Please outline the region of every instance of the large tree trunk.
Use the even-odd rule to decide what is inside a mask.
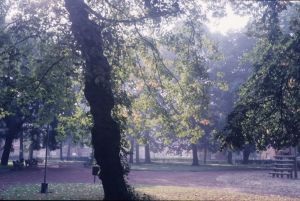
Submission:
[[[131,157],[129,159],[129,163],[133,164],[134,162],[133,156],[134,148],[134,140],[135,139],[131,138],[130,143],[131,145],[129,157]]]
[[[121,138],[119,125],[116,122],[111,116],[114,105],[114,97],[112,92],[111,75],[111,67],[103,53],[103,48],[101,32],[101,27],[89,19],[88,7],[83,0],[65,0],[65,4],[70,16],[70,20],[72,23],[72,31],[85,60],[85,86],[84,93],[86,98],[89,103],[93,118],[92,139],[93,146],[95,151],[94,154],[96,160],[101,169],[99,176],[102,182],[104,191],[104,200],[126,200],[130,199],[128,188],[124,176],[125,172],[121,163],[120,152],[120,142]]]
[[[192,165],[195,166],[199,166],[198,152],[197,145],[196,144],[192,144],[192,148],[193,158]]]
[[[20,135],[20,139],[19,140],[20,144],[19,153],[19,159],[20,161],[24,159],[24,142],[23,144],[24,141],[23,136],[23,132],[21,132]]]
[[[139,152],[139,145],[136,141],[136,148],[135,146],[136,150],[135,148],[136,154],[136,163],[139,164],[140,163]]]
[[[148,142],[145,146],[145,163],[149,164],[150,163],[151,163],[150,151],[150,147]]]

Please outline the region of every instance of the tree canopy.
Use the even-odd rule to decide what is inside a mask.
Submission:
[[[4,123],[7,130],[0,137],[6,140],[0,164],[7,165],[13,140],[25,134],[32,142],[32,146],[39,149],[46,132],[51,132],[51,149],[57,149],[57,143],[65,140],[71,136],[76,143],[90,144],[88,134],[91,133],[91,142],[97,164],[101,167],[99,177],[102,181],[106,199],[130,199],[133,195],[124,177],[127,172],[127,134],[157,151],[167,147],[171,150],[192,150],[197,157],[197,148],[216,150],[220,144],[230,150],[249,149],[254,146],[258,148],[296,146],[300,141],[299,76],[299,3],[284,1],[236,1],[130,0],[43,0],[37,1],[23,0],[19,1],[3,0],[0,5],[0,123]],[[226,4],[231,4],[237,14],[250,16],[250,22],[247,26],[247,36],[240,33],[219,37],[210,33],[206,25],[212,16],[219,18],[226,15]],[[218,38],[222,40],[218,45]],[[217,132],[217,139],[213,138]]]

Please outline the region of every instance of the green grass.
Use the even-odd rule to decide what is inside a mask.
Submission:
[[[200,188],[168,186],[137,186],[136,191],[141,194],[148,194],[156,200],[229,200],[259,201],[282,201],[287,200],[291,201],[300,199],[294,198],[277,196],[273,195],[267,196],[244,193],[239,192],[234,189],[224,188],[206,188],[204,187]],[[103,199],[103,193],[100,184],[83,184],[77,183],[75,184],[49,184],[49,190],[53,193],[43,194],[39,193],[40,188],[39,184],[13,186],[2,192],[0,192],[0,199],[9,200],[99,200]]]
[[[0,170],[2,170],[9,169],[13,167],[13,165],[12,161],[9,161],[8,164],[8,166],[4,166],[0,165]]]
[[[150,164],[143,164],[143,163],[136,165],[138,164],[132,164],[131,166],[131,170],[150,171],[190,171],[194,172],[203,171],[214,171],[235,170],[256,170],[256,169],[260,170],[267,169],[266,166],[254,165],[243,165],[241,164],[237,165],[223,164],[219,163],[215,164],[210,164],[195,166],[193,166],[189,163],[164,163],[154,162]]]
[[[3,169],[7,169],[9,167],[0,165],[0,170]]]
[[[286,200],[293,201],[299,201],[300,199],[295,198],[285,197],[274,195],[258,195],[246,193],[239,192],[234,189],[226,188],[213,188],[203,187],[199,188],[193,187],[166,186],[150,186],[148,187],[143,187],[137,188],[137,192],[145,193],[151,196],[156,200],[216,200],[237,201],[237,200],[242,201],[288,201]]]
[[[22,185],[13,186],[9,188],[4,191],[0,192],[0,199],[7,200],[98,200],[103,198],[103,193],[99,184],[82,184],[78,183],[74,184],[70,183],[68,184],[49,184],[48,189],[49,193],[45,194],[40,194],[40,188],[41,188],[40,184]]]

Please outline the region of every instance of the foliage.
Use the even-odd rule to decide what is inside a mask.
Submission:
[[[47,14],[55,12],[58,14],[60,10],[39,2],[28,4],[17,1],[9,1],[9,5],[18,12],[10,14],[3,23],[6,25],[1,30],[2,37],[1,50],[0,76],[1,94],[0,106],[2,119],[10,118],[21,119],[19,120],[23,126],[23,131],[29,139],[33,141],[34,149],[39,149],[41,144],[45,139],[47,128],[47,124],[53,123],[58,114],[66,110],[73,106],[75,100],[72,89],[72,84],[71,80],[78,80],[78,70],[73,68],[76,57],[71,54],[72,50],[72,46],[67,35],[62,32],[65,25],[56,20],[56,16]],[[52,149],[56,147],[54,138],[50,142]],[[16,134],[12,138],[19,138]],[[33,8],[39,7],[38,10]]]
[[[238,100],[239,96],[238,92],[240,85],[244,83],[250,75],[252,70],[250,62],[244,59],[249,51],[253,49],[256,43],[255,39],[248,36],[244,32],[240,33],[231,33],[225,36],[220,34],[211,34],[210,36],[218,45],[219,51],[223,54],[223,58],[221,60],[214,62],[210,74],[211,80],[220,80],[224,81],[227,85],[227,90],[223,90],[218,87],[213,86],[210,91],[210,97],[211,101],[209,106],[209,110],[211,115],[211,122],[210,130],[211,134],[212,135],[208,136],[209,140],[209,146],[212,152],[220,148],[221,143],[218,137],[219,134],[222,130],[226,122],[226,118],[229,113],[233,110],[235,102]]]
[[[288,32],[283,32],[279,25],[280,17],[276,9],[284,10],[285,8],[281,2],[269,2],[266,6],[265,12],[260,19],[259,24],[265,24],[262,29],[267,33],[262,36],[259,33],[259,43],[250,57],[253,63],[254,71],[252,75],[249,79],[242,87],[240,93],[241,97],[236,105],[234,110],[228,117],[228,123],[224,130],[225,134],[225,143],[234,147],[239,148],[245,144],[255,144],[259,149],[263,149],[269,146],[280,148],[288,146],[296,146],[299,142],[300,137],[299,132],[299,81],[299,64],[298,60],[299,54],[299,38],[298,29],[294,25],[299,23],[299,16],[289,18],[290,28]],[[294,4],[293,7],[287,7],[291,10],[299,11],[299,5]],[[258,32],[262,32],[258,27]]]
[[[190,143],[196,143],[203,134],[201,123],[205,118],[208,107],[208,87],[212,84],[208,78],[207,69],[208,62],[217,57],[214,45],[209,41],[201,24],[205,17],[200,14],[202,7],[200,3],[198,8],[187,14],[182,16],[177,23],[181,24],[181,29],[176,28],[172,24],[170,29],[152,30],[154,36],[159,35],[163,36],[158,39],[149,35],[143,35],[138,31],[143,43],[135,51],[135,64],[138,71],[133,71],[135,81],[130,84],[133,98],[132,109],[132,122],[129,128],[129,133],[143,141],[150,141],[154,151],[166,146],[171,150],[181,152],[182,149],[189,149]]]
[[[92,123],[91,115],[87,112],[85,106],[84,106],[80,104],[76,104],[75,110],[71,112],[67,112],[64,114],[60,114],[58,117],[58,125],[56,129],[58,133],[56,137],[57,140],[61,142],[65,141],[68,137],[72,137],[71,138],[75,144],[86,145],[90,145],[90,131]]]

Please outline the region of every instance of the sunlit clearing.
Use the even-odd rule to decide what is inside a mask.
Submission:
[[[226,11],[227,15],[226,16],[221,18],[213,17],[209,17],[209,21],[207,24],[208,27],[211,32],[218,32],[224,35],[225,35],[230,32],[236,32],[240,31],[245,27],[249,20],[249,16],[241,16],[234,13],[232,9],[228,4],[226,7]]]

